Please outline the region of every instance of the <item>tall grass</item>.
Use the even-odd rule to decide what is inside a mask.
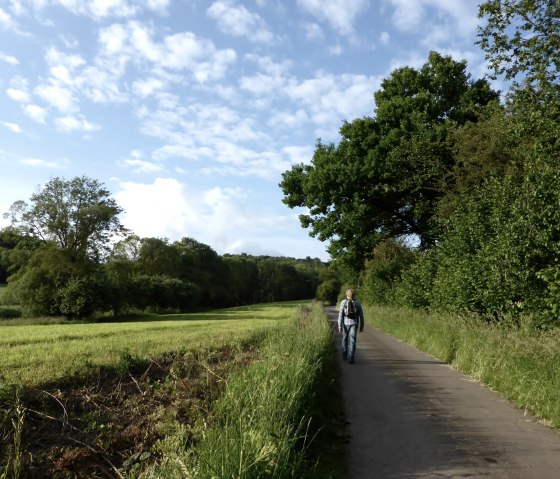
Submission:
[[[328,402],[327,398],[314,397],[314,389],[324,378],[324,366],[332,357],[332,336],[322,308],[317,304],[310,310],[302,309],[289,325],[284,324],[271,331],[259,359],[243,371],[229,378],[224,396],[215,406],[214,415],[208,424],[202,418],[195,447],[189,450],[185,448],[184,431],[160,443],[161,462],[145,471],[143,478],[157,478],[193,477],[200,478],[278,478],[313,477],[314,466],[308,462],[306,453],[317,429],[311,412],[318,400]],[[340,471],[334,470],[332,477],[340,477]],[[328,478],[328,474],[321,472],[319,477]]]
[[[485,323],[479,319],[397,308],[370,306],[365,308],[366,322],[397,337],[422,350],[452,365],[459,370],[487,385],[520,408],[528,411],[547,424],[556,428],[560,427],[560,331],[539,332],[529,328],[513,328]]]

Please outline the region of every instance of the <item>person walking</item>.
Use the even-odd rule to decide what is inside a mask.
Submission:
[[[364,319],[362,307],[359,301],[354,298],[354,291],[349,288],[346,292],[346,298],[341,301],[338,318],[338,330],[342,335],[342,351],[343,359],[348,359],[349,363],[353,364],[355,360],[356,341],[358,328],[360,332],[363,332],[364,324]]]

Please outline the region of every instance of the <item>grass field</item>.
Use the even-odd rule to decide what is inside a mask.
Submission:
[[[25,478],[32,470],[35,477],[112,477],[124,479],[173,479],[177,477],[205,477],[339,479],[343,477],[344,418],[342,412],[338,364],[334,355],[332,336],[321,305],[296,302],[257,305],[195,314],[144,317],[139,321],[87,324],[38,324],[8,323],[0,326],[0,466],[0,478]]]
[[[155,315],[142,317],[140,321],[83,324],[11,325],[8,321],[0,324],[0,369],[4,382],[30,386],[58,381],[64,378],[87,373],[93,369],[118,365],[124,356],[138,358],[161,355],[169,351],[183,351],[199,348],[207,349],[225,343],[237,343],[250,336],[256,329],[270,327],[292,316],[298,301],[268,305],[256,305],[192,314]]]

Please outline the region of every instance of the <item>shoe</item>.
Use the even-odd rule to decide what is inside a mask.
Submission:
[[[352,357],[349,361],[350,364],[354,364],[354,360]]]
[[[345,360],[347,359],[347,354],[345,353],[344,352],[342,356],[344,361]]]

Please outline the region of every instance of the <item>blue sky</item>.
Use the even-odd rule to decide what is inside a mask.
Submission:
[[[328,259],[326,244],[310,237],[296,218],[301,211],[291,210],[282,203],[281,174],[295,163],[310,162],[317,138],[336,142],[343,121],[374,114],[373,94],[393,69],[406,65],[420,67],[431,49],[468,61],[470,73],[477,79],[487,71],[482,53],[476,45],[477,1],[465,0],[37,0],[0,0],[0,212],[5,212],[15,200],[26,200],[53,177],[71,178],[84,175],[102,181],[125,212],[120,220],[141,237],[168,238],[171,242],[188,235],[222,253],[242,253]],[[0,216],[0,226],[8,225]]]

